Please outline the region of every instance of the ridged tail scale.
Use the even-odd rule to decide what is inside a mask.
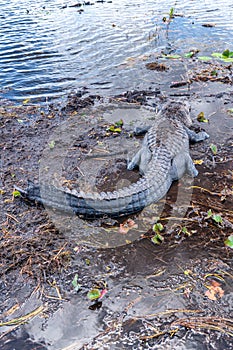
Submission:
[[[89,193],[79,192],[75,190],[65,189],[46,184],[34,185],[31,181],[26,191],[16,187],[16,189],[20,191],[22,195],[30,200],[35,201],[49,207],[55,208],[62,211],[72,212],[85,218],[96,218],[106,215],[110,217],[118,217],[122,215],[129,215],[138,212],[148,205],[161,199],[167,192],[171,185],[172,181],[169,175],[171,164],[169,153],[167,149],[160,149],[159,153],[156,157],[156,161],[151,160],[150,169],[141,179],[127,187],[113,192]]]

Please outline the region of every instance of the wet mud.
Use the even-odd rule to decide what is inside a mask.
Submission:
[[[209,93],[209,84],[204,90],[206,94],[189,91],[195,130],[205,129],[210,135],[210,140],[190,146],[192,158],[196,160],[199,175],[191,185],[191,199],[185,209],[185,215],[180,217],[177,199],[182,183],[174,183],[165,198],[158,222],[162,224],[160,244],[153,243],[152,238],[157,230],[152,228],[156,222],[153,206],[141,216],[131,216],[132,221],[148,220],[146,228],[138,233],[137,239],[133,240],[124,235],[124,244],[106,249],[80,243],[79,236],[69,235],[59,230],[43,207],[23,200],[14,195],[14,184],[25,188],[28,179],[38,181],[41,158],[46,144],[51,150],[56,147],[50,138],[56,128],[77,115],[86,120],[82,112],[87,108],[106,103],[106,98],[79,93],[70,96],[64,105],[35,106],[28,104],[16,106],[6,102],[0,108],[0,121],[2,157],[1,162],[1,247],[0,251],[1,271],[1,328],[0,341],[1,349],[173,349],[230,349],[233,345],[233,327],[232,318],[233,292],[232,285],[233,279],[232,250],[223,243],[233,232],[233,211],[232,207],[233,183],[232,165],[233,161],[233,117],[230,111],[233,106],[233,94],[229,90]],[[125,123],[121,132],[114,132],[109,121],[101,120],[93,126],[90,118],[88,138],[84,135],[74,142],[67,152],[60,180],[67,186],[73,187],[78,186],[80,179],[80,160],[77,154],[82,156],[88,154],[89,150],[100,147],[107,140],[114,145],[118,138],[127,145],[132,141],[139,146],[142,139],[133,137],[133,125]],[[127,181],[134,182],[140,177],[137,171],[130,172],[126,170],[126,159],[119,155],[102,163],[99,171],[94,169],[97,190],[112,190],[122,182],[122,187]],[[158,108],[167,98],[157,90],[134,91],[110,98],[107,103],[122,103],[137,107],[142,106]],[[124,221],[92,222],[91,227],[98,230],[101,225],[119,227]],[[99,291],[100,297],[92,300],[86,296],[92,289]],[[210,123],[199,123],[196,118],[202,111]],[[183,87],[177,93],[177,99],[183,94]]]

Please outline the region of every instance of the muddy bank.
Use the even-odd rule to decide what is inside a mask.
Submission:
[[[141,140],[132,136],[134,124],[126,112],[128,104],[134,115],[143,105],[151,114],[151,107],[158,108],[167,98],[157,90],[129,92],[110,99],[80,93],[70,96],[66,104],[59,106],[31,106],[29,102],[22,106],[14,106],[2,103],[0,120],[2,157],[1,162],[1,277],[1,349],[16,348],[35,349],[95,349],[99,348],[114,349],[146,348],[161,349],[174,347],[181,349],[190,347],[199,349],[230,348],[232,344],[233,327],[232,320],[232,250],[223,243],[232,233],[233,222],[232,201],[232,142],[233,120],[232,115],[233,97],[232,92],[208,93],[209,84],[204,95],[189,91],[189,98],[192,109],[195,130],[205,129],[210,135],[210,140],[191,146],[191,153],[200,174],[191,185],[191,198],[185,208],[185,215],[179,216],[178,195],[182,186],[188,187],[188,183],[178,183],[173,185],[162,204],[159,222],[163,225],[161,245],[154,244],[151,239],[155,234],[153,227],[155,221],[155,205],[140,216],[134,215],[131,219],[137,222],[138,228],[134,236],[131,229],[125,236],[118,233],[119,226],[123,222],[103,223],[115,227],[113,234],[121,244],[110,249],[99,249],[97,233],[101,231],[101,222],[95,222],[81,227],[82,233],[95,232],[93,246],[82,244],[83,236],[77,225],[68,231],[62,230],[49,211],[40,206],[23,201],[12,194],[15,184],[25,187],[28,179],[39,181],[45,147],[51,154],[56,148],[57,142],[54,136],[67,121],[88,125],[88,137],[81,136],[69,146],[58,180],[69,186],[76,186],[80,179],[80,157],[87,154],[92,149],[101,148],[102,154],[106,142],[118,149],[118,142],[132,148],[132,143],[137,148]],[[121,180],[135,182],[139,173],[125,171],[126,158],[119,155],[107,161],[108,167],[101,165],[96,178],[97,169],[81,168],[85,175],[97,179],[99,189],[108,188]],[[94,289],[102,293],[100,299],[91,301],[86,294]],[[115,117],[117,122],[122,118],[124,122],[121,132],[115,131]],[[196,120],[201,111],[210,123],[201,123]],[[110,104],[115,104],[117,113],[107,114]],[[95,120],[95,108],[100,108],[100,114]],[[219,215],[222,220],[216,221],[214,215]],[[218,148],[214,153],[211,144]],[[118,107],[124,102],[123,108]]]

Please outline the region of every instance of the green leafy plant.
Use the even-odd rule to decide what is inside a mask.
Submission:
[[[209,209],[207,213],[207,219],[211,218],[214,222],[218,224],[222,224],[223,223],[223,219],[222,219],[221,215],[217,214],[213,214],[211,209]]]
[[[116,125],[112,125],[106,130],[113,132],[121,133],[122,131],[122,129],[118,127],[114,126]]]
[[[210,144],[210,148],[212,152],[213,155],[216,155],[217,153],[217,146],[213,144]]]
[[[79,291],[81,287],[81,284],[78,283],[78,277],[77,273],[74,277],[73,282],[72,280],[72,284],[73,286],[75,291]]]
[[[122,127],[124,123],[122,119],[120,119],[120,120],[116,122],[112,125],[109,125],[111,126],[107,128],[107,132],[108,131],[115,133],[121,133],[122,131]]]
[[[160,234],[158,233],[152,237],[151,240],[154,244],[158,244],[158,245],[162,243],[164,241],[164,237]]]
[[[99,299],[101,295],[101,291],[99,289],[95,288],[93,289],[91,289],[88,293],[87,295],[88,299],[93,300]]]
[[[198,56],[198,59],[202,61],[208,61],[212,60],[212,57],[208,56]]]
[[[89,266],[91,262],[89,258],[87,258],[85,259],[85,263],[88,267]]]
[[[203,122],[208,123],[209,121],[209,120],[205,118],[205,116],[204,112],[200,112],[197,117],[197,119],[199,122]]]
[[[49,142],[49,148],[52,149],[55,147],[55,141],[53,140]]]
[[[213,214],[212,217],[213,220],[217,223],[223,224],[221,223],[223,222],[222,219],[221,215],[217,214]]]
[[[164,229],[164,226],[160,223],[156,222],[158,223],[154,224],[153,228],[152,228],[155,233],[155,234],[151,239],[151,241],[155,244],[160,244],[164,241],[164,237],[160,234]]]
[[[124,123],[122,119],[118,120],[120,121],[115,122],[115,125],[118,126],[122,127]]]
[[[169,13],[169,19],[175,18],[174,17],[174,9],[175,8],[171,7]]]
[[[210,61],[214,59],[212,58],[220,59],[226,62],[233,62],[233,51],[231,51],[227,49],[221,53],[219,52],[214,52],[210,55],[212,56],[207,56],[203,55],[197,56],[198,59],[202,61]],[[192,58],[200,51],[198,50],[192,50],[182,55],[176,54],[168,55],[162,54],[162,57],[170,59],[175,59],[188,58],[186,59]],[[171,20],[169,16],[169,18],[168,22],[165,16],[163,19],[164,22],[170,23]],[[213,76],[216,75],[213,71]]]
[[[191,236],[190,232],[188,231],[187,227],[182,227],[181,232],[188,236]]]
[[[191,58],[195,56],[199,51],[198,49],[193,49],[195,50],[191,50],[183,55],[185,56],[183,57],[187,58]]]
[[[21,193],[19,191],[15,190],[11,193],[14,195],[12,196],[16,198],[21,196]]]
[[[154,232],[159,233],[157,232],[162,232],[164,230],[164,226],[160,223],[155,223],[157,224],[154,224],[152,229],[153,229]]]
[[[228,49],[224,51],[223,51],[222,55],[224,56],[222,57],[231,58],[233,57],[233,51],[229,51],[229,49]]]
[[[222,53],[216,52],[212,53],[212,57],[217,58],[218,58],[227,62],[233,62],[233,51],[231,51],[228,49],[224,50]]]
[[[230,235],[224,242],[226,246],[231,247],[229,248],[233,249],[233,235]]]
[[[168,18],[165,16],[162,18],[163,22],[168,24],[169,25],[171,21],[174,17],[174,9],[175,8],[171,7],[168,14],[169,17]]]
[[[162,55],[162,57],[169,59],[178,59],[182,58],[182,56],[177,54],[171,55],[164,55],[166,54]]]
[[[211,76],[216,77],[218,74],[219,73],[215,70],[214,70],[212,71],[211,72]]]

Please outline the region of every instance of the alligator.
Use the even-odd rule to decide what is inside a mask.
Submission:
[[[131,170],[138,167],[142,177],[136,182],[131,184],[127,187],[110,192],[93,192],[87,193],[73,189],[64,188],[49,184],[44,184],[36,185],[30,181],[25,191],[17,186],[15,188],[20,192],[22,197],[62,211],[66,211],[74,213],[86,219],[96,218],[105,216],[110,217],[117,217],[130,215],[140,211],[147,206],[158,201],[166,195],[173,182],[179,179],[186,173],[193,177],[199,175],[189,153],[189,141],[198,142],[206,139],[210,136],[204,131],[197,133],[189,129],[192,123],[190,115],[190,109],[187,103],[172,100],[165,104],[159,113],[159,117],[154,122],[145,135],[142,146],[132,159],[128,164],[128,169]]]

